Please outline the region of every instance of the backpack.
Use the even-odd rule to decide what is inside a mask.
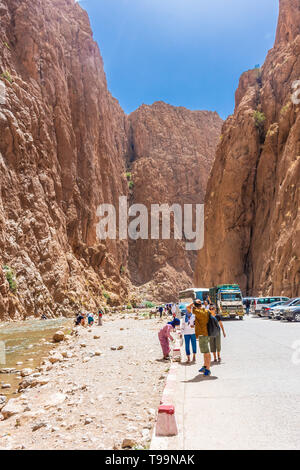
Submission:
[[[213,337],[215,337],[219,335],[220,333],[220,327],[218,321],[215,317],[210,314],[209,316],[208,325],[207,323],[208,336]]]

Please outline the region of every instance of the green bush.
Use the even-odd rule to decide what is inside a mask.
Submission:
[[[132,175],[132,173],[130,172],[126,172],[125,175],[128,181],[131,181]]]
[[[11,82],[12,84],[13,80],[9,72],[7,70],[5,71],[1,74],[1,78],[2,78],[6,79],[10,84]]]
[[[290,102],[289,102],[284,106],[282,107],[280,113],[281,113],[281,117],[282,116],[288,112],[290,107]]]
[[[134,185],[133,181],[129,181],[128,184],[128,186],[130,190],[133,189]]]
[[[3,269],[5,273],[11,292],[16,292],[17,288],[17,284],[15,278],[15,274],[13,270],[8,266],[4,266]]]
[[[133,308],[131,304],[129,302],[127,305],[127,309],[132,309]]]
[[[266,118],[265,114],[257,110],[254,113],[254,118],[255,124],[258,129],[262,129],[266,120]]]
[[[103,295],[106,300],[110,300],[110,295],[105,291],[103,291]]]
[[[155,307],[155,304],[152,302],[149,301],[145,302],[145,307],[147,308],[151,308]]]

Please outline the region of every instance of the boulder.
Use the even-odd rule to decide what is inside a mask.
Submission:
[[[30,387],[31,388],[37,385],[38,384],[38,380],[36,378],[30,377],[26,377],[19,385],[18,392],[19,390],[19,392],[25,389]]]
[[[1,388],[3,389],[7,389],[11,388],[11,384],[5,383],[3,384],[2,384]]]
[[[45,404],[44,407],[46,409],[53,407],[56,407],[64,402],[66,398],[66,395],[62,393],[56,392],[58,393],[53,393],[49,398]]]
[[[62,362],[63,360],[63,356],[59,353],[54,353],[49,356],[49,362],[52,364],[59,362]]]
[[[136,442],[130,438],[125,438],[122,443],[122,449],[130,448],[134,448],[132,447],[136,446]]]
[[[64,341],[65,337],[65,336],[64,332],[59,330],[55,333],[54,333],[53,337],[53,341],[57,343],[63,341]]]
[[[30,375],[33,374],[33,370],[29,368],[26,368],[22,370],[21,371],[20,373],[22,377],[25,377]]]

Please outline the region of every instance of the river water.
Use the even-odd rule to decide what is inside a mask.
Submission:
[[[67,333],[71,332],[71,328],[73,321],[69,318],[58,318],[60,319],[40,320],[29,320],[21,322],[0,323],[0,371],[5,368],[13,368],[20,370],[27,368],[33,369],[40,365],[41,361],[54,346],[51,340],[55,331],[61,329]],[[17,394],[18,385],[21,380],[17,374],[13,373],[0,373],[0,395],[4,395],[11,397]],[[6,389],[2,389],[2,384],[10,384],[12,388]]]

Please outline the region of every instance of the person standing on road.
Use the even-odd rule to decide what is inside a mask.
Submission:
[[[210,352],[209,343],[208,329],[207,327],[210,315],[209,311],[202,307],[201,299],[196,299],[193,303],[187,306],[187,312],[195,314],[195,335],[199,340],[199,344],[200,350],[204,357],[204,363],[203,367],[198,371],[205,374],[206,377],[211,375],[210,367],[211,363],[211,356]]]
[[[158,309],[160,317],[161,319],[162,317],[164,308],[162,307],[164,306],[160,306]]]
[[[249,315],[250,311],[251,303],[249,299],[247,299],[245,304],[246,308],[246,314]]]
[[[159,340],[162,348],[163,354],[163,358],[165,359],[169,359],[170,349],[170,345],[169,341],[171,340],[173,343],[174,339],[171,335],[171,331],[175,330],[176,326],[181,324],[179,320],[175,319],[171,322],[170,322],[161,329],[158,334]]]
[[[104,310],[100,309],[98,311],[98,326],[102,326],[103,320],[102,322],[103,318],[103,311]]]
[[[204,301],[204,306],[205,310],[209,310],[210,306],[209,308],[209,304],[207,300]]]
[[[210,339],[210,350],[214,357],[214,362],[221,362],[221,355],[220,357],[221,350],[221,332],[220,330],[220,334],[216,336],[211,336]],[[222,331],[224,337],[225,339],[226,335],[224,327],[220,315],[216,314],[216,310],[213,304],[210,307],[210,311],[211,315],[215,317],[217,320]]]
[[[195,315],[189,312],[188,312],[182,320],[181,323],[181,333],[184,337],[185,345],[185,350],[187,358],[187,363],[190,363],[190,344],[192,345],[193,355],[193,362],[197,361],[196,360],[197,346],[195,330]]]
[[[177,317],[180,321],[181,319],[181,311],[179,307],[179,303],[177,303],[176,306],[176,319]]]
[[[176,314],[177,312],[176,308],[176,304],[172,304],[171,309],[172,314],[173,318],[176,318]]]

